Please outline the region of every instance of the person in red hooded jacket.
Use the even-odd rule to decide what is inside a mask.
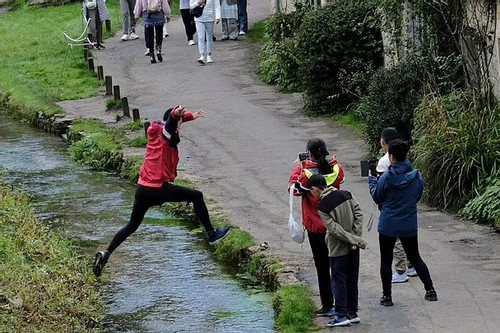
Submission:
[[[306,230],[311,248],[317,272],[320,296],[322,307],[316,311],[316,316],[334,316],[334,302],[331,279],[329,253],[325,240],[327,230],[318,212],[320,204],[320,200],[313,196],[310,192],[308,184],[309,178],[315,174],[320,174],[324,176],[328,186],[333,186],[340,190],[340,185],[344,180],[344,174],[343,167],[338,163],[335,154],[329,162],[326,158],[329,154],[324,141],[318,138],[308,140],[307,149],[310,157],[304,161],[296,160],[289,180],[290,186],[289,190],[293,190],[295,196],[301,196],[302,202],[302,222]]]
[[[177,168],[179,157],[177,146],[180,142],[179,131],[181,124],[205,116],[203,109],[192,113],[180,105],[166,111],[163,117],[163,121],[154,121],[147,130],[148,143],[144,162],[141,168],[132,213],[129,223],[119,231],[116,234],[106,250],[97,252],[92,270],[96,276],[100,275],[111,254],[124,240],[138,229],[148,209],[153,206],[158,206],[168,202],[192,202],[197,217],[207,232],[210,245],[215,245],[227,236],[230,230],[229,226],[219,229],[214,228],[211,224],[207,208],[204,201],[202,192],[173,184],[177,174]]]

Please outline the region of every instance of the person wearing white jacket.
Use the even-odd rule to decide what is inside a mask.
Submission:
[[[196,27],[198,34],[198,43],[200,58],[196,61],[203,65],[206,63],[212,63],[212,59],[211,55],[213,46],[212,34],[213,36],[214,20],[217,25],[221,17],[221,8],[219,0],[190,0],[190,9],[194,8],[198,6],[202,6],[204,7],[202,15],[195,19]]]

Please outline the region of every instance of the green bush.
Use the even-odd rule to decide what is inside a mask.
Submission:
[[[300,80],[297,69],[300,64],[297,55],[297,44],[294,38],[298,32],[307,11],[306,7],[299,7],[296,11],[289,13],[278,13],[273,15],[266,22],[266,43],[263,47],[259,55],[260,60],[257,71],[261,79],[265,82],[278,85],[284,90],[290,92],[300,91]]]
[[[410,139],[413,126],[413,117],[415,108],[419,105],[424,94],[424,90],[435,91],[442,95],[448,94],[463,86],[462,58],[456,55],[440,56],[434,56],[427,54],[420,54],[420,50],[413,50],[414,53],[393,67],[381,69],[373,75],[365,96],[357,109],[361,111],[365,126],[363,133],[373,153],[379,150],[380,132],[387,127],[396,127],[405,139]]]
[[[328,113],[332,114],[343,113],[347,107],[364,95],[370,79],[375,69],[383,64],[381,35],[375,6],[373,1],[362,1],[342,0],[334,5],[325,6],[307,13],[297,36],[297,51],[299,59],[299,74],[303,89],[305,105],[306,109],[314,113],[323,114]]]
[[[365,139],[369,144],[373,153],[377,152],[380,148],[380,135],[383,129],[387,127],[396,127],[403,137],[410,138],[412,128],[414,111],[421,101],[423,94],[423,90],[425,79],[425,67],[424,62],[417,58],[413,57],[406,60],[391,68],[381,69],[375,73],[368,87],[367,94],[363,99],[360,106],[363,119],[365,123],[364,132]]]
[[[278,43],[286,39],[290,38],[294,38],[298,31],[299,31],[305,15],[308,11],[308,7],[298,7],[295,11],[288,13],[277,13],[271,16],[266,25],[266,34],[267,40],[271,43]]]
[[[299,65],[299,59],[297,58],[296,43],[295,39],[286,39],[281,42],[271,43],[266,44],[259,55],[260,59],[257,72],[262,80],[267,83],[278,85],[286,92],[298,92],[301,88],[300,80],[297,69]]]
[[[411,152],[411,158],[415,165],[421,170],[426,182],[425,193],[425,199],[431,204],[439,207],[458,210],[474,195],[474,191],[478,188],[480,180],[497,172],[500,161],[500,107],[489,107],[483,103],[482,99],[461,91],[457,91],[444,97],[435,94],[426,96],[415,112],[415,127],[413,131],[413,138],[415,142]]]
[[[462,213],[467,217],[476,220],[481,223],[487,223],[493,226],[496,230],[500,230],[500,174],[497,173],[496,175],[488,177],[482,181],[475,192],[476,196],[466,204],[462,211]]]

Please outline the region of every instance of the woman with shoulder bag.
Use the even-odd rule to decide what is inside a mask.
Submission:
[[[190,8],[192,9],[199,6],[203,7],[203,12],[201,16],[195,18],[196,27],[198,34],[198,45],[200,57],[196,61],[202,65],[208,63],[212,63],[213,61],[211,56],[213,47],[213,41],[212,39],[214,26],[214,22],[218,24],[221,17],[221,11],[220,0],[190,0]]]
[[[324,141],[318,138],[308,140],[307,146],[308,158],[304,160],[298,159],[294,162],[294,166],[289,180],[290,186],[289,191],[294,191],[294,195],[301,196],[302,202],[302,222],[306,230],[311,248],[315,265],[317,272],[320,296],[322,307],[316,311],[316,316],[333,316],[334,312],[333,306],[334,301],[331,282],[329,251],[325,239],[327,230],[318,212],[321,201],[310,192],[309,179],[312,175],[317,174],[321,175],[325,178],[327,185],[340,189],[340,185],[344,180],[344,174],[343,167],[337,163],[335,154],[330,160],[325,159],[329,154]]]

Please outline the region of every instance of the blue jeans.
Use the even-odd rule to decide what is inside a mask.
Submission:
[[[248,28],[247,7],[247,0],[238,0],[237,7],[238,5],[238,25],[239,31],[248,32]]]
[[[212,35],[213,35],[214,22],[212,21],[208,22],[196,21],[196,27],[198,34],[198,46],[200,55],[210,54],[212,53],[213,45]]]
[[[343,256],[337,257],[330,257],[330,261],[332,273],[332,288],[334,289],[335,305],[335,311],[339,317],[356,316],[358,308],[358,287],[360,254],[359,253],[359,248]]]

